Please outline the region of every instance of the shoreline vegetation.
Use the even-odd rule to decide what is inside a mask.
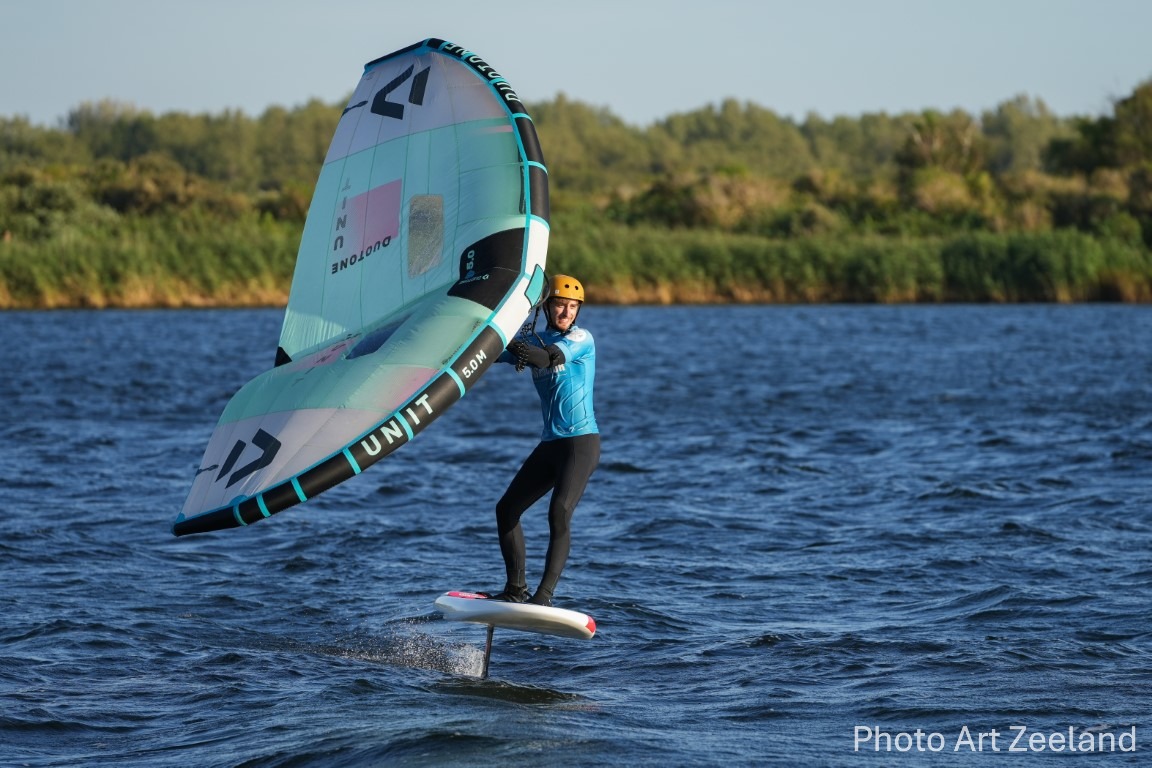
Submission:
[[[590,304],[645,305],[690,304],[958,303],[1103,302],[1152,303],[1152,252],[1143,247],[1073,231],[1022,234],[969,233],[950,237],[899,238],[879,236],[838,239],[779,240],[747,235],[606,225],[590,233],[565,233],[561,217],[550,244],[549,269],[582,275]],[[144,230],[135,230],[113,243],[66,237],[50,244],[0,243],[0,309],[276,307],[287,302],[300,227],[256,220],[227,229],[190,229],[161,225],[153,238]]]
[[[548,161],[551,196],[550,270],[580,275],[592,304],[1011,303],[1152,302],[1152,85],[1151,80],[1114,104],[1113,114],[1094,118],[1053,116],[1040,100],[1020,96],[976,117],[960,111],[789,120],[759,106],[727,101],[639,128],[624,123],[609,112],[564,98],[530,106]],[[80,105],[55,128],[35,127],[23,118],[0,118],[0,309],[223,307],[284,306],[312,188],[341,109],[315,100],[293,110],[274,108],[255,118],[233,111],[218,115],[152,114],[113,101]]]

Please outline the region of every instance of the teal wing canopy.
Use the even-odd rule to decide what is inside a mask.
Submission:
[[[430,39],[368,63],[340,119],[318,179],[301,240],[274,366],[241,388],[224,409],[173,529],[177,536],[251,524],[304,501],[357,474],[413,438],[467,392],[517,332],[542,294],[549,230],[548,176],[532,120],[511,85],[475,53],[446,41]]]

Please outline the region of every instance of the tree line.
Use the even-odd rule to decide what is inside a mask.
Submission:
[[[593,298],[605,301],[1152,301],[1152,84],[1151,80],[1115,102],[1109,115],[1058,117],[1040,99],[1021,96],[975,116],[959,110],[794,120],[754,104],[728,100],[637,128],[604,109],[564,97],[529,105],[549,167],[553,220],[550,264],[589,275]],[[22,117],[0,118],[0,307],[277,303],[286,295],[300,228],[342,105],[313,101],[293,109],[275,107],[251,117],[241,112],[155,115],[128,105],[105,101],[79,105],[54,127],[35,126]]]

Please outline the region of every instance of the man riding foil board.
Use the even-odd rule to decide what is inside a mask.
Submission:
[[[593,407],[593,387],[595,371],[595,344],[591,333],[575,323],[586,294],[580,282],[571,276],[557,275],[549,281],[544,304],[548,327],[532,341],[518,338],[509,343],[497,361],[516,364],[518,370],[529,368],[541,402],[543,429],[540,441],[517,472],[495,509],[501,552],[505,563],[507,580],[502,592],[491,595],[492,599],[549,606],[570,551],[570,525],[573,513],[600,458],[600,438]],[[530,595],[527,588],[525,543],[520,522],[521,515],[548,492],[552,491],[548,509],[549,541],[543,575],[535,592]]]

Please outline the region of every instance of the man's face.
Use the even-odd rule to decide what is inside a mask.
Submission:
[[[550,324],[561,332],[567,331],[571,326],[577,315],[580,305],[578,300],[554,297],[548,300],[547,310]]]

